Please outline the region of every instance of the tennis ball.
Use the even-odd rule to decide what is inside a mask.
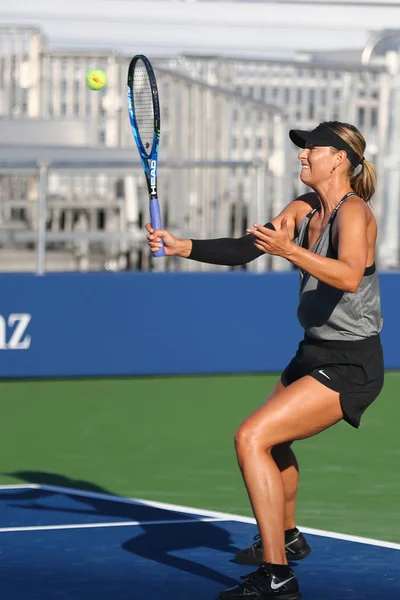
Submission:
[[[89,88],[93,90],[100,90],[105,86],[107,82],[107,78],[105,73],[101,70],[91,70],[86,77],[86,82]]]

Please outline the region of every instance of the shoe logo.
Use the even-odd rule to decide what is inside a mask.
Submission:
[[[280,581],[275,578],[275,576],[273,576],[271,582],[271,589],[273,590],[277,590],[295,578],[294,576],[287,579],[283,581]]]
[[[330,379],[330,378],[323,370],[319,370],[319,374],[320,373],[326,377],[326,378]]]
[[[295,539],[285,544],[285,548],[286,548],[288,552],[295,553],[296,553],[296,550],[293,549],[289,546],[291,546],[299,541],[299,538],[295,538]]]
[[[288,542],[285,544],[286,548],[287,548],[299,541],[299,538],[298,537],[292,540],[293,541]]]

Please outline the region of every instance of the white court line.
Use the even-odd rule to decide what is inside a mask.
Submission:
[[[161,509],[204,517],[208,517],[212,520],[225,521],[233,521],[250,524],[257,524],[254,518],[233,514],[207,510],[155,501],[151,501],[140,499],[124,498],[118,496],[54,486],[46,485],[29,484],[29,485],[0,486],[0,489],[25,488],[33,487],[39,489],[72,495],[94,498],[136,505],[144,505]],[[357,543],[387,548],[391,549],[400,550],[400,544],[375,539],[304,527],[298,525],[299,529],[305,533],[313,535]],[[58,528],[63,526],[53,526]]]
[[[25,488],[32,489],[39,489],[42,487],[38,484],[14,484],[10,485],[0,485],[0,490],[5,489],[27,489]]]
[[[53,492],[86,497],[91,498],[108,500],[109,501],[133,504],[143,504],[143,502],[137,500],[114,495],[75,489],[58,486],[54,486],[45,484],[25,484],[20,485],[0,485],[0,491],[3,489],[13,489],[30,488]]]
[[[17,532],[36,531],[59,530],[82,529],[88,529],[114,527],[130,527],[135,526],[158,525],[185,524],[194,524],[202,522],[225,522],[227,519],[203,518],[201,519],[186,519],[176,520],[154,521],[136,521],[96,523],[75,524],[61,525],[38,526],[16,527],[10,527],[0,528],[0,533]]]
[[[218,518],[223,518],[226,520],[252,524],[257,524],[254,518],[215,511],[204,510],[165,503],[137,499],[143,504],[157,508],[179,512],[189,512],[187,513]],[[339,533],[304,527],[298,524],[298,527],[302,532],[318,536],[364,544],[400,550],[400,544],[385,541]]]

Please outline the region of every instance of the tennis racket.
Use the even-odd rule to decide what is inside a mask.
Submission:
[[[162,224],[161,214],[157,191],[158,155],[160,132],[160,114],[158,90],[155,75],[150,62],[144,55],[135,55],[131,61],[128,69],[127,88],[128,111],[133,134],[140,156],[146,178],[149,195],[150,218],[153,229],[162,229]],[[162,247],[152,255],[157,257],[166,255],[162,240]]]

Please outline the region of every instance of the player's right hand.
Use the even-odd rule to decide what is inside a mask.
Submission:
[[[153,229],[150,223],[146,223],[145,227],[148,233],[147,238],[149,247],[151,252],[154,253],[161,248],[161,239],[163,242],[166,255],[170,256],[179,255],[179,239],[173,236],[171,233],[164,229],[156,230]]]

